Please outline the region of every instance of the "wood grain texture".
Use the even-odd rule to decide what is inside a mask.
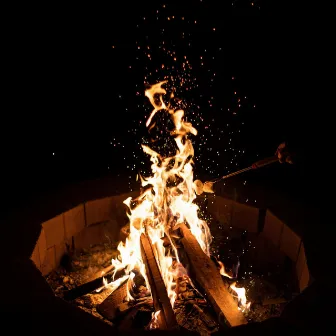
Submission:
[[[248,323],[243,314],[238,308],[238,306],[234,299],[225,286],[217,268],[211,259],[204,253],[196,239],[187,226],[184,223],[180,228],[183,234],[182,243],[189,260],[193,272],[195,276],[195,279],[202,288],[206,294],[208,302],[211,303],[220,321],[224,318],[227,324],[232,327]]]

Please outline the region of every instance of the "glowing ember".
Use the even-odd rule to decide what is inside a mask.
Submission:
[[[166,91],[162,86],[166,81],[154,85],[144,92],[154,108],[145,126],[150,127],[154,116],[158,112],[162,113],[166,112],[170,115],[175,127],[171,134],[174,138],[177,147],[175,156],[169,157],[164,157],[147,146],[142,145],[143,151],[150,156],[152,175],[146,178],[140,177],[143,190],[139,197],[135,199],[128,198],[124,202],[129,208],[130,231],[125,243],[119,242],[118,249],[120,253],[118,259],[111,260],[115,273],[123,269],[128,277],[128,281],[132,281],[132,271],[136,270],[142,274],[146,282],[147,288],[150,288],[146,275],[141,253],[140,235],[145,232],[151,241],[156,259],[165,284],[170,301],[173,307],[176,297],[176,284],[175,280],[183,267],[180,263],[176,248],[172,238],[172,230],[182,223],[186,223],[205,253],[210,257],[210,248],[211,238],[210,231],[206,222],[198,217],[198,206],[193,203],[201,187],[204,192],[213,192],[211,186],[203,186],[202,182],[193,181],[193,160],[194,150],[191,141],[188,137],[189,133],[195,135],[198,133],[191,123],[184,121],[184,110],[172,108],[170,103],[166,105],[163,100]],[[164,247],[164,238],[170,242],[170,248]],[[225,272],[224,265],[221,266],[221,274],[228,276]],[[158,311],[153,316],[154,325]],[[127,298],[132,299],[129,292]]]

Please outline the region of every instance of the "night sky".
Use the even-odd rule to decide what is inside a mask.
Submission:
[[[79,181],[114,174],[128,175],[133,181],[138,171],[145,171],[149,160],[142,152],[140,145],[150,139],[145,124],[152,107],[143,93],[148,85],[167,79],[167,90],[183,100],[186,118],[193,123],[199,134],[194,139],[196,176],[205,174],[214,178],[249,165],[258,159],[273,155],[280,142],[295,137],[299,140],[307,118],[303,106],[307,105],[308,83],[313,70],[306,67],[310,53],[306,43],[310,36],[297,19],[277,15],[278,6],[269,7],[265,1],[236,1],[225,3],[211,1],[194,1],[192,6],[176,2],[136,3],[129,9],[129,4],[122,4],[111,13],[111,20],[100,29],[89,18],[84,20],[86,24],[72,16],[57,23],[52,31],[39,41],[39,49],[33,45],[23,49],[18,58],[22,76],[19,82],[23,92],[13,101],[11,117],[12,133],[6,140],[5,153],[7,157],[4,178],[4,189],[14,195],[21,189],[29,193],[36,193]],[[162,118],[159,122],[164,130],[168,119]]]

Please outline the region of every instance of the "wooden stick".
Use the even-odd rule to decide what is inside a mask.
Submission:
[[[89,279],[89,281],[95,280],[96,279],[100,277],[103,277],[114,269],[114,266],[111,264],[112,265],[108,266],[92,275]]]
[[[75,299],[84,295],[90,293],[104,285],[103,279],[106,278],[107,282],[111,282],[113,280],[113,276],[114,272],[111,272],[93,280],[83,284],[79,286],[65,292],[63,298],[68,301],[75,300]],[[122,270],[117,272],[114,278],[115,280],[124,275],[124,270]]]
[[[178,325],[168,296],[167,291],[154,255],[153,249],[149,239],[146,234],[142,234],[140,239],[141,243],[142,255],[146,268],[146,272],[150,287],[153,299],[154,307],[156,311],[160,311],[158,318],[159,325],[161,330],[170,330],[177,329]]]
[[[196,239],[187,226],[184,224],[180,226],[183,236],[181,241],[188,258],[193,273],[195,277],[195,279],[205,292],[208,302],[211,303],[218,316],[220,323],[224,317],[227,324],[232,327],[248,323],[242,312],[238,308],[238,306],[234,299],[228,291],[224,284],[219,272],[212,260],[204,253]]]

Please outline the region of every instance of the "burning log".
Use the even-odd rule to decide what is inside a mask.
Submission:
[[[107,298],[96,307],[97,311],[105,318],[115,323],[124,315],[129,313],[129,311],[135,308],[141,309],[145,306],[151,308],[150,311],[154,309],[153,305],[153,301],[150,296],[150,293],[147,288],[142,285],[142,281],[146,281],[145,280],[142,275],[139,273],[133,277],[131,282],[127,280],[122,282],[117,289],[112,292]],[[134,285],[138,289],[137,294],[133,289]],[[133,298],[130,301],[130,297]]]
[[[123,275],[124,275],[124,270],[121,271],[118,271],[113,277],[114,273],[115,272],[111,272],[97,278],[91,281],[85,283],[68,291],[64,293],[64,297],[63,298],[68,301],[74,300],[77,298],[92,292],[95,290],[100,288],[104,286],[104,280],[103,282],[104,278],[108,283],[114,279],[114,278],[117,279]]]
[[[152,317],[152,313],[153,307],[152,308],[153,301],[147,299],[146,301],[140,302],[134,305],[134,306],[127,310],[125,316],[123,316],[121,320],[118,324],[118,330],[123,331],[129,331],[133,329],[136,330],[140,327],[141,328],[146,328],[151,321]]]
[[[153,299],[154,307],[156,311],[160,311],[157,317],[160,329],[164,330],[168,330],[177,329],[178,325],[167,293],[166,287],[163,280],[158,266],[152,249],[152,246],[148,238],[145,234],[141,234],[141,247],[143,259],[146,267],[146,272],[150,287]]]
[[[229,326],[236,326],[247,323],[247,322],[243,314],[238,308],[237,304],[225,286],[218,270],[210,258],[204,253],[196,239],[184,223],[179,229],[182,231],[183,237],[181,241],[188,258],[196,280],[205,292],[209,301],[212,305],[220,320],[224,317]]]
[[[126,280],[120,287],[111,294],[101,303],[97,306],[97,311],[103,316],[107,319],[111,321],[116,317],[117,313],[118,306],[122,303],[127,295],[127,288],[128,284]]]
[[[215,329],[217,326],[217,324],[210,318],[205,313],[195,302],[192,306],[192,310],[196,311],[198,314],[201,320],[206,324],[207,328],[211,330],[211,329]]]
[[[115,266],[112,265],[108,266],[97,272],[92,276],[89,279],[89,281],[92,281],[100,277],[107,276],[105,275],[109,273],[115,268],[113,267]]]

